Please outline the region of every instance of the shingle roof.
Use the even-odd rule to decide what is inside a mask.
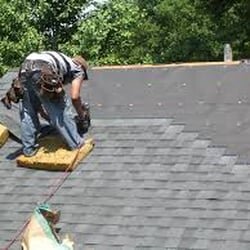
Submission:
[[[92,104],[92,110],[97,117],[123,118],[127,117],[156,118],[170,117],[186,125],[186,130],[198,131],[200,136],[210,138],[215,145],[226,145],[228,154],[237,154],[241,163],[250,162],[250,146],[249,142],[250,134],[249,126],[250,116],[250,111],[249,107],[250,99],[249,82],[250,64],[235,64],[233,65],[184,66],[168,67],[160,67],[123,69],[96,70],[94,74],[90,74],[91,82],[87,87],[87,93]]]
[[[96,146],[94,150],[68,178],[50,201],[52,206],[61,210],[61,220],[59,225],[62,229],[61,234],[70,233],[75,240],[76,249],[110,250],[115,249],[150,249],[154,250],[163,249],[211,249],[215,250],[230,249],[250,249],[250,216],[249,203],[250,197],[249,164],[240,162],[237,153],[229,154],[227,144],[216,144],[208,137],[215,132],[207,129],[209,133],[205,136],[203,127],[193,126],[201,123],[199,112],[191,112],[191,103],[203,96],[203,101],[208,93],[216,96],[216,92],[207,90],[196,82],[196,87],[200,89],[199,95],[193,94],[191,89],[187,90],[191,80],[179,88],[175,86],[183,82],[178,80],[181,74],[186,81],[185,74],[194,76],[185,68],[172,68],[179,73],[170,78],[174,82],[167,87],[156,78],[157,92],[152,83],[142,88],[145,78],[154,75],[172,74],[170,69],[150,69],[93,71],[91,83],[85,87],[85,98],[92,104],[93,127],[90,133],[96,140]],[[52,185],[60,177],[61,173],[31,170],[15,167],[15,161],[5,157],[19,148],[17,143],[10,141],[1,149],[0,163],[0,246],[4,247],[11,240],[30,214],[36,203],[44,200]],[[183,123],[188,111],[198,121]],[[181,98],[181,92],[186,103],[181,111],[177,105]],[[190,68],[191,71],[195,70],[197,75],[204,74],[205,68],[196,69]],[[205,76],[216,76],[224,69],[217,66],[213,69],[218,73]],[[168,98],[173,96],[173,106],[167,105]],[[162,105],[153,106],[159,100],[162,93]],[[16,242],[10,249],[18,249],[20,243]],[[141,76],[139,85],[139,78],[132,77],[133,73]],[[211,78],[211,86],[215,82],[217,78]],[[154,106],[157,111],[151,112]],[[188,91],[190,98],[186,97]],[[220,109],[220,97],[218,103]],[[171,111],[173,115],[168,115]]]

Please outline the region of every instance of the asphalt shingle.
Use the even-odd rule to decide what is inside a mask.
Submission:
[[[249,249],[250,245],[249,235],[250,231],[250,198],[249,163],[238,162],[238,154],[229,154],[226,145],[215,145],[209,137],[203,137],[199,130],[193,129],[173,117],[164,116],[151,118],[147,117],[117,117],[106,119],[98,115],[97,109],[102,107],[95,106],[94,111],[93,127],[90,132],[97,142],[94,150],[67,179],[56,193],[50,200],[51,206],[62,211],[59,225],[62,234],[70,233],[74,237],[76,250],[120,250],[150,249],[155,250],[171,249],[176,250]],[[36,204],[46,199],[62,174],[57,172],[38,171],[16,167],[12,154],[21,147],[18,143],[10,141],[1,148],[0,161],[0,248],[5,247],[15,236],[30,215]],[[174,100],[175,94],[184,93],[189,84],[181,73],[185,72],[191,78],[196,77],[186,69],[176,68],[172,73],[164,69],[157,71],[141,70],[148,77],[148,84],[153,81],[152,73],[162,77],[167,71],[177,85],[169,85]],[[217,74],[211,76],[214,82],[226,69],[219,67]],[[153,85],[145,85],[146,90],[157,95]],[[196,85],[202,99],[206,99],[203,95],[203,86]],[[8,249],[20,249],[18,241]],[[119,91],[124,85],[114,85]],[[176,74],[182,75],[179,80],[175,80]],[[127,73],[129,78],[133,79],[133,74]],[[114,71],[113,76],[121,74]],[[208,87],[208,93],[213,94]],[[177,101],[184,103],[185,99]],[[97,80],[101,73],[97,73]],[[124,101],[126,96],[124,88]]]

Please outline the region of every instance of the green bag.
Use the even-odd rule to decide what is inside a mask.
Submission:
[[[62,241],[57,233],[55,226],[58,222],[60,217],[60,211],[53,211],[48,204],[41,204],[35,208],[28,224],[22,236],[21,247],[22,245],[22,250],[45,250],[43,249],[50,250],[73,250],[73,242],[67,235]]]

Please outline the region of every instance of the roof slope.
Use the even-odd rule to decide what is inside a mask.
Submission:
[[[107,88],[101,84],[105,79],[105,71],[99,71],[92,75],[93,86],[87,85],[85,93],[93,108],[93,127],[90,133],[96,140],[96,146],[94,150],[67,179],[50,201],[52,206],[61,210],[61,220],[59,225],[62,229],[61,234],[69,233],[74,237],[77,250],[88,249],[94,250],[117,249],[150,249],[154,250],[167,249],[211,249],[215,250],[230,249],[250,249],[250,212],[249,208],[250,192],[250,165],[239,162],[237,154],[228,154],[226,146],[216,146],[208,137],[204,137],[200,131],[190,123],[179,122],[176,117],[169,118],[163,113],[166,108],[159,105],[158,117],[149,118],[148,109],[147,100],[153,100],[154,96],[146,100],[144,105],[137,109],[135,103],[130,102],[130,97],[135,95],[137,88],[133,89],[130,84],[130,91],[123,90],[124,95],[120,106],[116,105],[116,95],[111,99],[105,99],[108,93],[113,93],[115,81],[107,81]],[[0,160],[0,231],[0,248],[6,246],[20,229],[37,203],[43,201],[62,174],[18,168],[9,156],[20,147],[17,143],[10,141],[1,149]],[[171,85],[165,93],[177,94],[182,90],[174,90],[175,85]],[[16,242],[10,249],[18,249],[20,243]],[[116,85],[118,89],[124,87],[123,83]],[[142,103],[143,95],[139,96],[137,100]],[[147,85],[146,89],[152,90],[153,85]],[[103,73],[103,78],[99,82],[98,77]],[[102,95],[106,102],[99,101]],[[129,70],[127,80],[131,76]],[[140,75],[144,79],[144,72]],[[97,90],[102,87],[103,92]],[[120,77],[120,82],[125,78]]]
[[[186,130],[198,131],[202,137],[211,139],[215,145],[222,145],[227,147],[227,153],[239,155],[239,161],[242,163],[250,163],[250,145],[249,141],[250,135],[250,86],[249,82],[250,68],[249,64],[240,63],[240,64],[225,65],[221,64],[217,65],[179,66],[171,67],[127,68],[95,70],[90,76],[90,84],[87,85],[87,97],[92,105],[92,111],[95,117],[109,118],[161,118],[170,117],[176,119],[176,121],[186,124]]]
[[[96,147],[89,157],[70,176],[50,202],[55,207],[62,212],[60,225],[63,233],[70,233],[74,237],[77,249],[238,249],[249,249],[250,243],[249,237],[250,227],[248,219],[250,215],[249,206],[249,172],[250,166],[236,164],[236,157],[225,155],[225,148],[217,147],[211,147],[209,140],[203,140],[199,138],[197,133],[185,132],[183,125],[176,124],[170,119],[117,119],[115,120],[95,120],[92,133],[96,139]],[[52,186],[61,174],[17,168],[13,161],[5,160],[5,155],[17,147],[12,143],[7,143],[1,153],[0,226],[0,239],[1,246],[7,243],[15,234],[25,221],[36,204],[44,199]]]

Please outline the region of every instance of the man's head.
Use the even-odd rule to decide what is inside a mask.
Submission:
[[[81,56],[76,56],[72,58],[73,62],[81,67],[84,72],[85,76],[84,80],[88,80],[88,73],[87,75],[88,64],[86,60]]]

